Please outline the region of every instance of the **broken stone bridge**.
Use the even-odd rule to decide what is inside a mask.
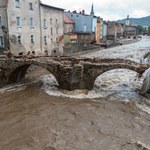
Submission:
[[[0,69],[2,73],[3,71],[3,79],[0,79],[4,84],[7,84],[21,81],[25,76],[29,67],[32,65],[37,65],[42,67],[46,69],[51,73],[52,73],[58,82],[59,86],[59,88],[68,90],[81,89],[86,89],[91,90],[97,77],[105,72],[106,72],[113,69],[128,69],[136,72],[141,76],[145,71],[147,69],[150,67],[150,65],[138,63],[130,60],[120,59],[108,59],[90,58],[86,58],[66,57],[38,57],[38,58],[22,60],[21,58],[19,59],[9,59],[1,58],[0,61]]]

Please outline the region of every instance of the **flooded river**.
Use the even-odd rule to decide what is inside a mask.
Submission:
[[[123,69],[118,69],[112,70],[101,75],[96,79],[94,88],[92,91],[82,90],[68,91],[62,90],[58,90],[58,84],[54,77],[45,70],[38,68],[27,75],[25,81],[19,84],[9,85],[0,89],[0,150],[150,150],[150,95],[142,96],[139,93],[144,78],[139,79],[136,77],[136,73],[132,71]],[[82,55],[85,57],[114,58],[124,58],[140,62],[141,57],[150,50],[150,37],[144,36],[141,41],[127,45],[120,46],[108,49],[97,51]]]

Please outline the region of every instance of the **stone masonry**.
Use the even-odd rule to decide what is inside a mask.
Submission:
[[[120,68],[129,69],[136,72],[141,76],[144,72],[144,71],[150,67],[150,65],[137,63],[133,61],[129,60],[121,59],[106,59],[92,58],[94,59],[88,58],[87,58],[65,57],[38,57],[38,58],[22,60],[23,59],[9,59],[1,58],[0,61],[0,68],[3,72],[4,76],[3,81],[5,84],[17,82],[21,81],[24,78],[27,71],[31,64],[32,65],[37,65],[42,67],[46,69],[55,76],[55,77],[59,84],[59,88],[69,90],[82,89],[86,89],[90,90],[93,88],[94,84],[95,81],[98,76],[110,70]]]

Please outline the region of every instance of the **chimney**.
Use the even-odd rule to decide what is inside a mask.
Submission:
[[[82,14],[84,15],[85,14],[85,10],[82,10]]]

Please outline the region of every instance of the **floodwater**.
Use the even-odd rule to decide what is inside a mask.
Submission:
[[[150,95],[141,96],[139,93],[144,78],[138,79],[135,72],[123,69],[112,70],[103,74],[96,79],[94,88],[92,91],[82,90],[69,91],[57,89],[58,84],[54,77],[45,70],[39,68],[28,73],[26,79],[21,84],[9,85],[0,89],[0,150],[150,150]],[[150,37],[144,36],[141,41],[127,45],[120,46],[108,49],[97,51],[82,55],[83,57],[118,58],[124,58],[133,60],[139,62],[143,55],[150,50]]]

